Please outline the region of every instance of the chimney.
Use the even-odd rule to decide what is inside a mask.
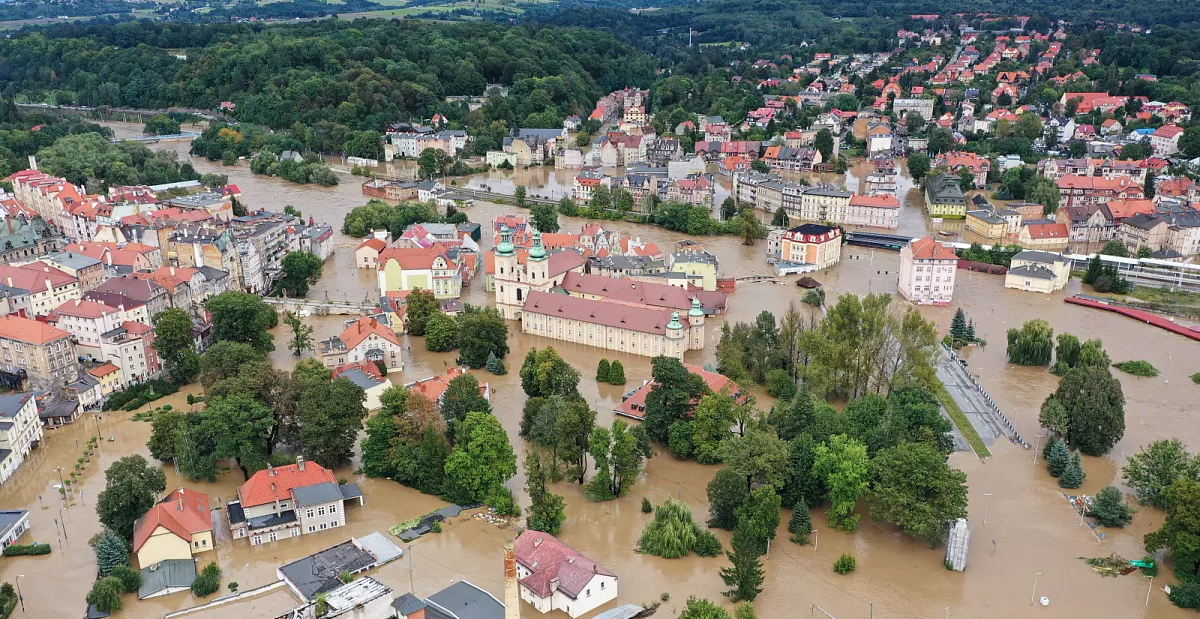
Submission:
[[[275,472],[273,467],[269,462],[267,468],[268,472],[268,476],[274,476]]]
[[[36,171],[38,170],[36,158],[34,155],[29,155],[28,157],[29,169]]]
[[[504,593],[505,619],[520,619],[520,601],[518,585],[515,552],[515,546],[511,543],[505,543],[504,548]]]
[[[538,548],[544,539],[540,537],[536,537],[533,543],[534,547],[534,548]]]
[[[301,472],[305,472],[305,461],[303,456],[297,456],[296,461],[298,470]]]

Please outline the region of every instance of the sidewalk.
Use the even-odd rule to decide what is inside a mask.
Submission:
[[[997,437],[1007,435],[990,411],[990,407],[974,387],[965,369],[948,355],[943,354],[936,370],[938,378],[943,382],[947,391],[959,406],[986,445],[991,446]]]

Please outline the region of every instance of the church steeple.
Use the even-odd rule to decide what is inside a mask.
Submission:
[[[511,238],[511,231],[506,224],[502,224],[500,231],[501,235],[501,241],[496,248],[497,255],[502,256],[510,256],[514,254],[514,247]]]
[[[542,235],[540,231],[535,229],[532,239],[532,246],[529,252],[529,260],[536,261],[546,260],[546,252],[542,242]]]

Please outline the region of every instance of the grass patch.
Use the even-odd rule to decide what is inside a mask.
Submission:
[[[940,381],[935,378],[936,383],[934,393],[948,413],[952,420],[971,447],[979,457],[991,457],[990,452],[980,436],[971,424],[964,413]]]
[[[1133,360],[1113,364],[1113,366],[1127,373],[1138,376],[1147,377],[1153,377],[1158,376],[1160,372],[1148,362],[1143,360]]]

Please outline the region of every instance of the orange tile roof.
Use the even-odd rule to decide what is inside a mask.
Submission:
[[[190,491],[180,488],[170,493],[138,520],[135,526],[133,545],[134,552],[139,551],[150,538],[156,529],[161,525],[179,537],[186,540],[190,546],[193,534],[212,530],[208,495],[200,492]]]
[[[166,288],[169,292],[173,292],[176,287],[191,280],[194,275],[199,272],[197,269],[182,267],[169,267],[165,266],[152,271],[147,272],[143,271],[137,271],[132,274],[134,278],[152,281]]]
[[[1028,233],[1031,238],[1036,240],[1066,238],[1068,237],[1068,227],[1062,223],[1048,223],[1044,224],[1031,224],[1026,227]]]
[[[15,340],[24,343],[38,345],[43,345],[58,339],[71,337],[69,333],[48,324],[38,321],[18,316],[9,315],[0,317],[0,338]]]
[[[441,255],[447,264],[447,269],[452,270],[458,268],[445,253],[445,247],[440,243],[435,243],[427,248],[400,248],[390,247],[381,251],[378,258],[378,270],[384,270],[388,262],[394,260],[405,270],[413,270],[432,269],[435,259]]]
[[[1152,215],[1157,212],[1153,200],[1143,199],[1134,199],[1132,200],[1113,200],[1106,203],[1108,209],[1114,219],[1123,219],[1140,214]]]
[[[935,240],[931,237],[926,237],[912,242],[911,247],[913,259],[930,260],[942,260],[957,259],[953,249]]]
[[[751,394],[744,392],[738,384],[721,374],[707,371],[700,367],[684,363],[684,367],[691,373],[701,376],[712,391],[718,393],[727,387],[731,396],[740,404],[748,400]],[[616,412],[620,414],[642,420],[645,416],[645,401],[655,381],[648,381],[617,407]]]
[[[377,252],[380,252],[388,246],[383,240],[372,237],[362,242],[356,247],[356,251],[365,247],[369,247]]]
[[[99,378],[120,370],[112,362],[106,362],[86,371],[94,377]]]
[[[339,337],[348,350],[352,350],[371,335],[376,335],[398,346],[402,345],[395,333],[391,328],[370,317],[364,317],[358,319],[342,332]]]
[[[250,479],[237,489],[238,497],[243,507],[252,507],[274,502],[277,498],[281,500],[292,499],[292,489],[328,482],[337,485],[337,480],[331,471],[314,462],[306,462],[302,471],[299,464],[294,464],[257,471]]]

